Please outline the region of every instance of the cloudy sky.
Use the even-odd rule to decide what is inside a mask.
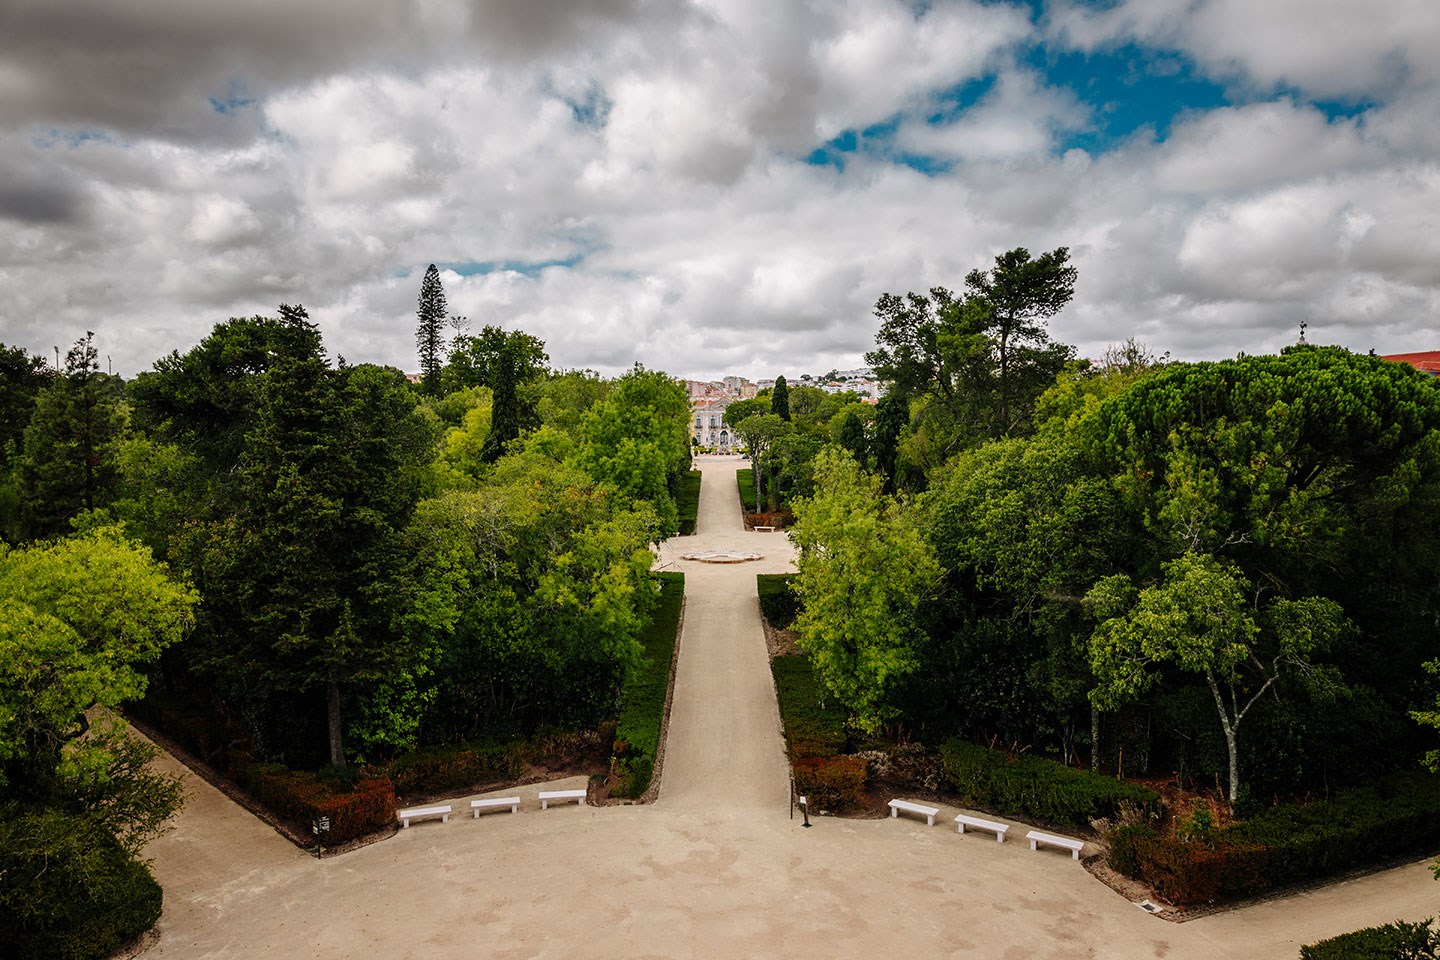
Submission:
[[[333,355],[414,369],[415,302],[426,265],[440,264],[452,312],[541,336],[555,365],[618,372],[636,361],[683,376],[794,373],[855,366],[872,343],[879,294],[951,286],[1004,249],[1069,247],[1080,274],[1075,299],[1051,330],[1089,356],[1131,335],[1182,360],[1278,350],[1309,320],[1309,340],[1383,352],[1440,349],[1440,4],[1432,0],[927,0],[0,0],[0,340],[50,355],[90,329],[117,373],[134,374],[173,349],[187,350],[221,320],[302,302],[320,324]]]

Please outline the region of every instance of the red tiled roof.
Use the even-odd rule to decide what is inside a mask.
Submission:
[[[1382,355],[1381,359],[1396,362],[1406,363],[1421,371],[1433,374],[1440,374],[1440,351],[1429,351],[1386,355]]]

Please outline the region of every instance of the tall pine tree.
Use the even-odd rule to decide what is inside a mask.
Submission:
[[[416,339],[423,392],[431,396],[438,396],[441,391],[441,373],[444,362],[444,337],[442,332],[448,313],[447,302],[437,267],[432,262],[424,275],[418,301],[418,323]]]
[[[25,432],[20,474],[23,528],[27,538],[48,538],[64,531],[66,522],[80,511],[107,505],[116,482],[116,458],[125,427],[125,416],[113,378],[100,371],[92,333],[88,333],[67,352],[63,374],[37,396],[34,411]]]

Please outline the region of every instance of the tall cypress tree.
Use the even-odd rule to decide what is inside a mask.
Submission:
[[[432,262],[424,275],[418,301],[418,324],[416,338],[420,369],[422,390],[428,395],[438,396],[441,390],[441,373],[444,361],[444,339],[442,330],[448,314],[447,302],[437,267]]]
[[[776,379],[771,398],[771,412],[778,416],[784,421],[790,421],[791,417],[788,396],[788,385],[784,376],[780,375]]]

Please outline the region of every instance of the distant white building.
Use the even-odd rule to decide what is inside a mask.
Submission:
[[[729,453],[733,446],[731,431],[724,421],[725,412],[731,402],[731,397],[692,403],[692,435],[699,446]]]

